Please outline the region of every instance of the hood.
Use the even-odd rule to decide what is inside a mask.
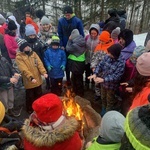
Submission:
[[[32,24],[33,22],[33,21],[30,17],[26,17],[26,24]]]
[[[78,127],[78,123],[76,119],[74,118],[68,118],[59,127],[54,129],[54,130],[48,132],[43,130],[40,130],[42,129],[38,127],[34,127],[30,126],[30,120],[28,119],[26,119],[24,125],[22,129],[23,131],[24,137],[31,143],[37,147],[41,147],[45,146],[50,147],[54,145],[58,142],[62,142],[68,139],[73,136],[76,131],[77,131]]]
[[[93,24],[90,26],[89,33],[90,31],[90,30],[94,28],[95,29],[96,29],[99,34],[100,28],[98,24]]]

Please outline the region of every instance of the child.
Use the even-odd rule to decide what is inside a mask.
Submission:
[[[15,110],[14,109],[14,97],[13,84],[16,84],[18,81],[18,79],[20,75],[17,73],[15,73],[15,70],[13,68],[5,58],[0,54],[0,100],[3,104],[5,106],[6,112],[8,112],[9,115],[17,117],[18,116],[20,116],[20,112],[19,112]]]
[[[71,33],[71,34],[67,43],[66,50],[69,54],[68,59],[69,68],[72,73],[71,80],[73,88],[74,93],[82,97],[84,94],[83,79],[83,75],[85,67],[85,57],[86,45],[85,40],[82,35],[80,35],[78,30],[76,29],[74,29]]]
[[[148,52],[143,53],[140,57],[138,57],[136,64],[136,68],[138,72],[137,73],[134,80],[133,94],[134,100],[133,98],[132,105],[130,106],[130,110],[131,110],[137,107],[148,104],[150,99],[150,80],[149,82],[150,78],[150,53]]]
[[[146,105],[143,106],[139,107],[138,107],[129,112],[126,117],[125,124],[125,133],[123,138],[122,138],[120,150],[149,150],[150,148],[150,133],[149,135],[150,131],[150,104]]]
[[[100,131],[100,135],[97,137],[93,139],[93,141],[88,143],[86,147],[88,148],[85,150],[119,150],[121,144],[121,140],[124,134],[124,127],[125,117],[120,113],[116,111],[108,111],[103,117],[101,122]]]
[[[94,71],[94,75],[90,76],[89,79],[95,79],[93,80],[97,83],[101,83],[102,87],[101,88],[102,109],[101,115],[102,115],[106,112],[104,111],[109,111],[115,109],[115,107],[118,102],[118,101],[115,96],[116,92],[118,89],[120,80],[123,73],[124,72],[125,62],[120,54],[122,49],[122,46],[119,44],[115,44],[113,45],[106,50],[108,50],[108,54],[104,56],[104,58],[96,67]],[[102,76],[98,77],[98,76],[100,72]]]
[[[85,81],[85,85],[86,89],[89,89],[89,83],[88,76],[89,76],[93,73],[90,67],[91,59],[93,55],[95,47],[96,47],[99,42],[99,37],[98,39],[99,33],[99,31],[100,29],[98,24],[93,24],[90,26],[89,33],[90,34],[85,37],[86,44],[86,47],[85,60],[86,58],[85,63],[85,77],[86,75]]]
[[[23,136],[24,144],[24,149],[27,150],[81,150],[82,146],[81,140],[78,131],[77,133],[78,125],[79,125],[77,121],[74,117],[66,117],[64,112],[63,114],[63,107],[61,99],[56,95],[51,93],[52,94],[47,94],[39,98],[34,102],[32,106],[34,111],[35,112],[30,115],[29,119],[26,119],[23,128],[23,132],[24,138]]]
[[[26,107],[28,112],[31,113],[32,111],[32,104],[34,101],[36,99],[41,96],[42,96],[42,90],[41,86],[42,84],[42,80],[41,75],[43,75],[46,79],[48,75],[47,76],[46,71],[43,65],[43,64],[37,54],[33,51],[29,45],[26,40],[22,39],[17,39],[17,41],[19,48],[20,51],[17,52],[16,61],[16,62],[21,73],[23,78],[23,82],[26,90]]]
[[[49,48],[45,51],[44,56],[45,64],[47,68],[51,83],[51,92],[56,94],[60,96],[62,92],[62,80],[64,76],[64,72],[66,64],[66,56],[65,51],[59,48],[60,41],[59,37],[55,36],[52,37],[51,48]]]

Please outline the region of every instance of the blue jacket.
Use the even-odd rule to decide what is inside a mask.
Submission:
[[[66,47],[67,42],[69,37],[70,36],[73,29],[78,29],[81,36],[82,35],[84,38],[84,32],[83,25],[81,20],[75,16],[72,17],[72,18],[68,20],[64,17],[60,18],[58,24],[58,32],[60,40],[60,46],[62,46]]]
[[[52,69],[48,72],[50,77],[51,78],[55,78],[55,79],[59,78],[63,78],[64,76],[64,72],[61,67],[63,65],[65,68],[66,64],[66,56],[65,51],[60,49],[61,48],[55,49],[50,48],[48,49],[44,52],[44,58],[45,64],[47,68],[48,68],[50,65]]]
[[[102,73],[101,76],[104,80],[103,84],[102,82],[103,87],[110,89],[114,89],[115,90],[119,87],[119,83],[122,76],[124,72],[125,65],[125,61],[122,57],[120,54],[120,56],[117,60],[113,59],[108,55],[105,55],[104,57],[96,67],[94,73],[95,74],[98,76],[101,72]]]

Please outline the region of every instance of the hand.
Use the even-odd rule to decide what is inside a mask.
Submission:
[[[52,70],[53,66],[49,65],[51,66],[48,66],[48,71]]]
[[[22,74],[15,73],[14,76],[16,79],[20,79],[19,78],[21,75]]]
[[[32,79],[31,81],[32,83],[36,83],[38,81],[36,79]]]
[[[48,76],[48,74],[43,74],[43,75],[46,79]]]
[[[69,39],[70,41],[72,39],[70,34]]]
[[[96,74],[94,74],[88,77],[89,81],[91,79],[95,79],[96,78]]]
[[[10,77],[10,82],[13,84],[15,84],[19,81],[14,77],[12,77],[11,79]]]
[[[104,79],[99,77],[97,77],[94,79],[95,83],[103,83],[104,81]]]
[[[59,67],[64,71],[65,71],[65,67],[66,66],[62,65]]]
[[[123,86],[127,86],[130,85],[126,82],[122,83],[119,84]]]
[[[127,92],[132,93],[133,91],[132,87],[127,87],[126,90]]]

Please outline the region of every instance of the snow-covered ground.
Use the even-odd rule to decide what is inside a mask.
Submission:
[[[144,46],[144,44],[147,33],[141,33],[143,34],[134,35],[134,40],[137,46],[142,45]]]

